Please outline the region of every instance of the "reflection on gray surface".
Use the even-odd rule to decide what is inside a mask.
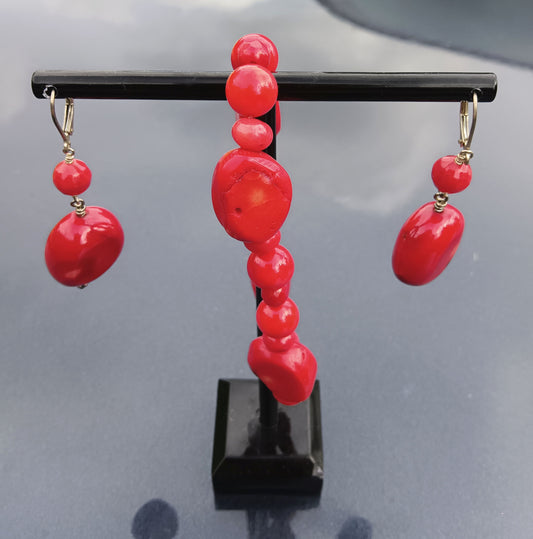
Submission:
[[[390,35],[446,48],[475,54],[480,56],[531,67],[533,66],[533,41],[531,37],[531,23],[533,19],[533,4],[528,0],[512,0],[505,2],[498,0],[473,0],[466,4],[460,0],[443,1],[439,0],[317,0],[337,15],[364,27]]]
[[[533,121],[532,72],[396,40],[344,23],[310,1],[249,1],[239,9],[224,9],[221,2],[119,1],[102,10],[102,2],[9,2],[1,7],[0,57],[3,67],[0,131],[2,193],[0,219],[1,366],[0,381],[0,535],[19,539],[130,538],[134,515],[151,499],[165,500],[179,515],[178,537],[246,537],[249,532],[245,510],[215,510],[209,474],[212,447],[217,379],[250,376],[245,355],[254,333],[254,300],[245,271],[247,251],[223,232],[210,206],[210,180],[216,160],[234,145],[229,134],[234,114],[224,102],[139,102],[77,101],[74,148],[94,172],[86,203],[105,206],[120,219],[126,235],[124,251],[110,272],[81,292],[56,284],[46,272],[42,253],[48,231],[70,209],[67,199],[53,188],[50,172],[62,156],[60,139],[50,120],[48,103],[32,98],[29,78],[36,68],[228,70],[231,45],[244,33],[261,32],[272,38],[280,51],[280,69],[380,71],[496,71],[501,85],[495,103],[481,104],[473,146],[472,185],[450,201],[466,216],[465,236],[453,262],[436,282],[417,290],[395,281],[389,263],[398,229],[412,211],[433,197],[430,168],[437,157],[457,151],[457,104],[285,103],[277,156],[294,181],[293,206],[281,233],[297,264],[291,293],[302,314],[298,333],[318,358],[321,387],[326,479],[320,505],[291,515],[290,528],[297,538],[336,538],[353,517],[369,522],[373,539],[442,537],[530,539],[533,472],[531,325],[533,263],[529,131]]]

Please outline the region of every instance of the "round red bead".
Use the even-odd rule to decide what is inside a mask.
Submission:
[[[315,382],[317,370],[316,360],[310,350],[300,343],[296,343],[287,350],[282,352],[274,352],[268,349],[263,338],[259,337],[251,342],[248,354],[248,362],[251,369],[272,392],[276,400],[285,405],[295,405],[305,400],[311,395]]]
[[[453,257],[459,245],[464,228],[464,219],[460,211],[448,204],[441,213],[435,211],[433,202],[429,202],[418,209],[408,218],[401,229],[395,244],[392,257],[392,264],[394,272],[398,278],[406,284],[415,285],[424,285],[436,278],[446,267]]]
[[[232,128],[232,135],[236,143],[243,149],[258,152],[268,148],[272,142],[273,138],[273,133],[271,127],[267,124],[255,118],[242,118],[235,122]]]
[[[45,260],[49,271],[56,280],[67,286],[79,286],[87,284],[100,276],[111,267],[121,252],[124,241],[124,236],[122,228],[116,217],[106,209],[98,207],[91,206],[86,208],[86,215],[81,217],[72,212],[67,215],[57,223],[48,236],[45,249]]]
[[[446,193],[457,193],[467,188],[471,182],[472,177],[472,173],[470,165],[465,163],[459,165],[456,161],[456,156],[452,155],[448,155],[437,160],[432,167],[432,178],[435,185],[439,191]]]
[[[252,253],[249,257],[247,265],[248,274],[252,282],[258,287],[262,289],[270,289],[275,290],[280,288],[290,281],[294,273],[294,262],[290,252],[284,247],[279,245],[266,255],[259,255]]]
[[[296,332],[292,332],[291,334],[281,338],[276,338],[265,335],[262,336],[265,344],[268,349],[274,352],[281,352],[289,349],[295,344],[299,342]]]
[[[278,63],[278,52],[276,47],[272,41],[264,35],[258,34],[249,34],[239,39],[235,44],[231,53],[231,61],[233,69],[246,64],[257,64],[262,66],[273,72],[277,69]]]
[[[289,296],[290,290],[290,281],[280,288],[276,289],[261,288],[261,294],[262,298],[265,303],[273,307],[276,307],[281,305],[286,301]]]
[[[256,318],[257,324],[259,328],[265,335],[276,338],[280,338],[285,337],[293,332],[297,328],[299,320],[299,312],[295,302],[288,298],[280,307],[272,307],[262,301],[257,309]]]
[[[272,237],[268,239],[264,242],[244,242],[245,247],[250,251],[255,253],[259,255],[263,255],[270,254],[276,246],[278,246],[281,238],[281,234],[279,230]]]
[[[264,242],[270,238],[280,229],[288,214],[292,197],[292,187],[289,175],[277,161],[263,152],[252,152],[236,148],[224,155],[218,162],[213,175],[212,188],[212,200],[216,216],[229,235],[238,240],[257,243]]]
[[[92,174],[88,166],[82,160],[74,159],[70,164],[65,161],[60,162],[55,168],[53,172],[53,182],[56,187],[61,193],[72,196],[78,196],[88,189],[90,185]]]
[[[278,92],[277,83],[271,72],[267,69],[259,65],[249,64],[238,67],[232,72],[226,83],[226,97],[231,107],[238,113],[247,117],[258,117],[267,113],[276,103]]]

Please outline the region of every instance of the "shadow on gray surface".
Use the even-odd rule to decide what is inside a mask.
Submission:
[[[178,515],[175,509],[168,503],[160,499],[153,499],[144,504],[136,513],[132,523],[131,532],[134,539],[171,539],[176,537],[179,527]]]
[[[363,518],[359,517],[352,517],[345,522],[341,530],[337,536],[337,539],[372,539],[372,527],[369,521]]]
[[[423,43],[528,67],[533,67],[533,41],[530,36],[533,17],[533,4],[528,0],[511,0],[507,2],[501,2],[497,0],[474,0],[468,3],[468,11],[463,3],[458,0],[443,1],[435,0],[317,0],[334,14],[361,26],[396,37],[416,41]]]

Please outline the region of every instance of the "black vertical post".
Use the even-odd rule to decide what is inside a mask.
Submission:
[[[260,414],[259,418],[262,429],[276,430],[278,422],[278,403],[267,386],[259,379],[259,392]],[[276,155],[276,107],[274,106],[268,113],[260,118],[272,128],[273,134],[273,141],[265,151],[269,155],[275,159]],[[257,308],[262,300],[260,288],[256,288],[256,306]],[[258,326],[257,331],[257,335],[261,337],[262,333]]]

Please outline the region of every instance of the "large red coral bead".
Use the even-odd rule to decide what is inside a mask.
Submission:
[[[86,207],[86,215],[81,217],[72,212],[67,215],[57,223],[48,236],[45,249],[45,261],[51,275],[59,282],[67,286],[82,286],[96,279],[109,269],[118,257],[122,249],[124,241],[124,236],[122,228],[117,218],[106,209],[94,206]]]
[[[266,153],[235,149],[225,154],[216,165],[212,182],[212,201],[216,216],[228,234],[237,240],[249,242],[265,242],[280,229],[288,214],[292,197],[292,187],[289,175],[281,165]]]
[[[436,278],[446,267],[453,257],[459,245],[464,228],[464,219],[460,211],[448,204],[441,213],[434,211],[434,203],[429,202],[418,209],[409,217],[402,227],[397,238],[393,251],[392,264],[394,272],[401,281],[410,285],[424,285]]]

